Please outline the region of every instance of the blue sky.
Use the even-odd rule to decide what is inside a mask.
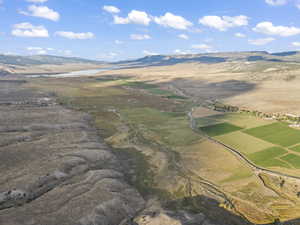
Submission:
[[[121,0],[0,0],[0,53],[29,55],[34,54],[48,54],[70,56],[74,56],[111,61],[116,60],[140,57],[151,54],[178,54],[212,52],[265,50],[272,52],[296,50],[300,49],[300,1],[296,0],[228,0],[224,1],[216,0]]]

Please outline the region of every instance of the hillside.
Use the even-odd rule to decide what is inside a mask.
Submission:
[[[101,61],[92,60],[75,57],[67,57],[48,55],[35,55],[29,56],[7,55],[0,55],[0,76],[12,74],[51,74],[68,72],[82,70],[98,68],[107,63]]]
[[[67,57],[48,55],[38,55],[28,56],[8,55],[0,55],[0,64],[19,65],[34,65],[53,64],[57,64],[78,63],[87,63],[102,64],[103,62],[92,60],[74,57]]]
[[[210,64],[228,62],[252,62],[256,61],[267,62],[300,62],[300,52],[295,51],[291,52],[270,53],[263,51],[250,51],[248,52],[234,52],[214,53],[196,54],[174,55],[156,55],[146,56],[142,58],[134,60],[122,61],[118,63],[123,64],[128,64],[132,66],[146,66],[153,65],[157,66],[164,65],[172,65],[182,63],[192,63],[190,62]]]

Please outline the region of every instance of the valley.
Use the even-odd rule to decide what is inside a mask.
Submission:
[[[256,116],[249,113],[216,111],[210,107],[210,101],[217,101],[253,111],[269,113],[297,113],[297,88],[289,96],[290,88],[299,85],[298,65],[286,72],[285,65],[277,62],[278,73],[259,69],[260,62],[255,65],[257,77],[252,77],[253,73],[242,71],[247,62],[233,61],[227,62],[199,63],[193,62],[170,65],[143,65],[138,67],[120,64],[123,68],[100,72],[92,75],[76,77],[30,77],[17,74],[6,75],[0,79],[2,95],[0,105],[2,114],[0,148],[1,158],[8,159],[1,167],[2,177],[0,193],[0,222],[19,225],[24,218],[30,224],[30,218],[47,224],[69,224],[73,221],[79,224],[120,224],[125,225],[184,224],[213,224],[217,225],[248,224],[300,224],[300,202],[299,129],[292,127],[285,121]],[[287,74],[295,76],[292,82],[286,79]],[[231,70],[239,65],[241,69],[237,73]],[[273,96],[279,89],[283,95]],[[280,98],[285,99],[284,104],[278,104]]]

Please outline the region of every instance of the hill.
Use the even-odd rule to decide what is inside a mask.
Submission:
[[[87,63],[98,64],[102,64],[103,62],[75,57],[67,57],[48,55],[38,55],[28,56],[8,55],[0,55],[0,64],[21,65],[35,65],[52,64],[61,65],[59,64],[76,63]]]
[[[153,65],[157,66],[164,65],[172,65],[182,63],[189,63],[193,62],[210,64],[228,62],[251,62],[255,61],[276,62],[300,62],[300,53],[296,51],[290,52],[269,53],[264,51],[251,51],[247,52],[235,52],[213,53],[195,54],[173,55],[155,55],[147,56],[135,60],[131,60],[118,62],[120,64],[128,64],[134,66],[148,66]]]

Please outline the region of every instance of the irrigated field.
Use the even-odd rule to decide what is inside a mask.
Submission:
[[[227,113],[207,117],[197,118],[197,123],[201,130],[208,135],[240,152],[258,166],[266,168],[274,169],[278,171],[282,170],[290,174],[299,173],[295,170],[300,169],[300,131],[292,128],[284,123],[266,120],[245,114],[233,113]]]
[[[300,142],[300,131],[289,127],[287,124],[277,122],[272,124],[254,128],[244,131],[246,133],[269,142],[280,145],[286,147],[294,145]]]
[[[250,160],[259,166],[266,167],[285,167],[289,168],[289,166],[288,164],[277,159],[276,158],[281,156],[288,152],[287,151],[279,147],[273,147],[257,152],[253,153],[248,156]]]
[[[219,123],[221,124],[217,124],[204,127],[201,127],[201,130],[210,136],[217,136],[233,132],[237,131],[242,129],[242,128],[229,123]]]
[[[291,214],[289,210],[295,206],[269,188],[253,173],[252,169],[221,145],[212,142],[199,133],[191,130],[189,118],[187,114],[191,109],[193,102],[180,95],[180,91],[170,89],[162,84],[144,83],[128,78],[115,79],[104,77],[93,78],[55,79],[35,79],[31,87],[54,92],[58,97],[60,103],[72,108],[86,112],[93,116],[99,135],[105,138],[106,143],[111,147],[116,155],[121,158],[126,167],[125,174],[130,184],[134,185],[141,194],[146,197],[155,196],[163,206],[170,206],[179,210],[193,210],[197,212],[207,213],[207,205],[197,200],[197,196],[212,196],[227,210],[231,210],[231,206],[226,203],[231,200],[237,213],[257,224],[272,223],[278,214],[277,205],[284,203],[285,215],[288,219],[296,217],[299,212]],[[261,153],[275,145],[242,132],[243,130],[252,128],[251,124],[256,127],[265,125],[271,122],[246,115],[215,113],[211,114],[206,110],[202,110],[205,116],[197,120],[199,126],[204,126],[204,130],[216,138],[224,138],[224,143],[229,142],[237,148],[245,149],[244,155],[260,153],[261,155],[252,155],[253,159],[265,166],[275,165],[279,168],[292,167],[290,162],[285,165],[281,158],[288,153],[275,152]],[[206,122],[207,115],[214,115],[210,117],[213,122],[207,127],[199,122]],[[265,154],[272,159],[267,163],[263,162],[261,158]],[[255,140],[260,140],[257,146]]]
[[[216,137],[216,139],[235,149],[239,150],[242,153],[247,155],[253,153],[258,152],[265,149],[273,146],[273,144],[267,142],[257,138],[251,136],[244,133],[240,131],[236,131],[238,132],[235,132]]]

